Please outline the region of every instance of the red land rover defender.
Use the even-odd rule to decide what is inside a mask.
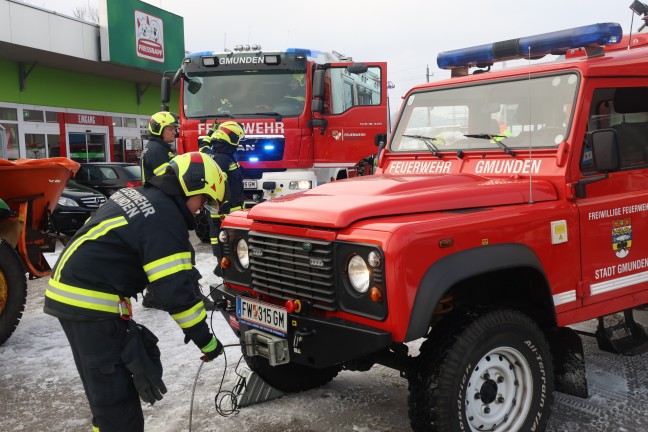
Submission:
[[[582,343],[570,324],[599,318],[596,336],[602,349],[630,355],[648,347],[646,333],[632,318],[632,308],[648,303],[648,238],[641,233],[648,230],[648,51],[643,34],[624,39],[619,24],[605,23],[442,53],[437,57],[440,68],[452,69],[452,79],[416,86],[406,95],[394,132],[380,153],[377,174],[325,184],[309,191],[275,199],[227,217],[220,235],[223,253],[224,284],[217,290],[223,315],[240,338],[248,365],[273,387],[290,392],[313,388],[331,381],[341,369],[367,370],[377,363],[398,369],[409,381],[410,424],[415,431],[540,431],[547,425],[554,390],[587,397]],[[489,70],[494,61],[528,59],[521,68]],[[625,311],[623,325],[612,329],[603,317]],[[530,60],[555,53],[566,53],[568,58],[539,64]],[[423,338],[418,356],[410,356],[407,343]]]

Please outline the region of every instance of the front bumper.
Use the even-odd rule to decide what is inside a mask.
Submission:
[[[289,348],[290,362],[296,363],[315,368],[324,368],[360,359],[375,353],[378,353],[390,347],[392,343],[391,333],[338,318],[319,318],[294,314],[288,314],[288,333],[286,337]],[[241,292],[230,289],[224,285],[220,285],[214,293],[215,301],[226,300],[229,306],[220,311],[232,329],[244,343],[245,333],[254,329],[243,322],[238,321],[235,310],[236,298]]]

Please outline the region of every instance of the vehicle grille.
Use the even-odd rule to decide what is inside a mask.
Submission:
[[[333,242],[317,241],[249,232],[250,261],[252,280],[252,286],[255,291],[274,297],[289,300],[310,300],[315,308],[331,311],[338,309],[335,296],[333,262]]]
[[[102,204],[106,202],[106,198],[104,196],[100,195],[93,195],[95,196],[81,197],[80,200],[84,206],[91,209],[95,209],[99,208]]]

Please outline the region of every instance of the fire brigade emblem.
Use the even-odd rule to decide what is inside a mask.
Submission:
[[[612,248],[618,258],[624,258],[629,254],[629,250],[632,245],[632,227],[630,217],[613,221],[612,238]]]
[[[334,130],[330,132],[332,136],[335,140],[338,140],[342,137],[342,133],[340,131]]]

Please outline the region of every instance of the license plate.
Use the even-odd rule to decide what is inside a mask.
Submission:
[[[257,188],[257,184],[256,180],[243,180],[243,185],[244,189],[255,189]]]
[[[284,337],[287,333],[287,313],[285,309],[268,303],[262,302],[246,297],[237,297],[236,302],[236,315],[239,320],[253,327]]]

